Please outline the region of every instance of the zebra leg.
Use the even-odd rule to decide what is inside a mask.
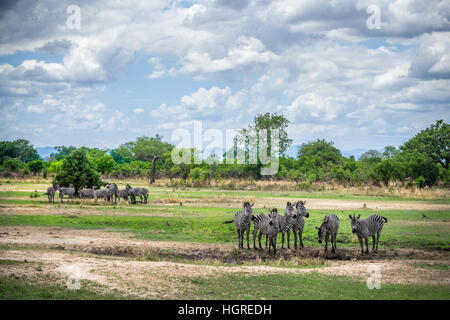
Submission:
[[[280,248],[284,249],[285,234],[286,233],[282,232],[282,247]],[[270,247],[270,242],[269,245]]]
[[[241,230],[237,229],[238,239],[238,248],[240,248],[240,231]]]
[[[380,235],[381,232],[379,232],[378,231],[377,236],[376,251],[378,251],[378,247]]]
[[[363,242],[362,237],[358,237],[360,242],[361,250],[361,254],[363,254],[364,253],[363,248]]]
[[[261,230],[258,235],[259,247],[261,249],[262,249],[261,240],[262,235]],[[266,243],[267,245],[267,242]]]
[[[265,247],[267,250],[268,240],[268,235],[266,235],[265,238]]]
[[[289,250],[290,248],[290,231],[292,230],[288,229],[287,234],[287,246]]]
[[[253,247],[256,251],[257,247],[256,246],[256,242],[257,230],[254,230],[253,233]]]
[[[366,251],[367,255],[369,253],[368,246],[368,237],[365,238]]]
[[[329,238],[328,233],[325,238],[325,255],[327,253],[327,249]]]
[[[299,236],[300,248],[303,248],[304,247],[302,238],[303,228],[299,229]]]
[[[250,249],[249,242],[249,237],[250,227],[248,227],[247,230],[247,245],[248,249]]]
[[[272,237],[273,246],[274,252],[274,256],[276,256],[276,243],[277,235],[273,236]]]
[[[297,230],[293,229],[294,241],[294,247],[296,251],[297,249]]]
[[[372,251],[376,250],[375,249],[375,246],[376,242],[375,235],[373,235],[372,238],[373,243],[372,247]]]

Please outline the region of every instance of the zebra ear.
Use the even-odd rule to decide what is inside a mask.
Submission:
[[[315,227],[318,231],[320,228],[316,226],[317,227]]]
[[[352,219],[352,215],[350,213],[349,218]]]
[[[328,216],[325,216],[324,218],[324,222],[327,222],[328,220]]]
[[[359,219],[360,218],[360,214],[358,214],[357,218]]]
[[[249,206],[252,207],[254,206],[254,203],[253,203]]]

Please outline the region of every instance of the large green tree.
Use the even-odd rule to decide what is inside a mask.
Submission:
[[[77,191],[83,188],[95,186],[99,187],[105,184],[99,179],[98,173],[94,170],[93,165],[89,160],[84,150],[79,149],[72,151],[72,153],[65,157],[59,173],[55,176],[54,183],[58,183],[62,186],[69,186],[70,183],[72,183]]]
[[[173,145],[162,141],[162,136],[158,135],[154,137],[148,137],[144,136],[137,138],[133,145],[131,150],[136,160],[148,161],[152,161],[152,167],[151,171],[150,184],[153,184],[155,181],[156,167],[156,161],[162,158],[165,153],[172,150]]]
[[[341,164],[343,160],[340,150],[335,147],[333,142],[328,142],[323,139],[318,139],[318,140],[301,145],[298,151],[298,158],[300,166],[308,165],[314,167],[324,167],[329,163],[333,165]]]
[[[450,125],[441,120],[437,120],[436,123],[418,133],[411,139],[407,141],[404,145],[400,147],[403,152],[412,153],[415,151],[426,155],[431,158],[433,162],[440,164],[444,169],[449,169],[450,155]]]
[[[30,144],[28,140],[23,139],[19,139],[14,141],[0,141],[0,161],[3,162],[3,159],[7,157],[11,158],[15,158],[20,160],[23,162],[27,162],[40,159],[39,155],[32,145]]]

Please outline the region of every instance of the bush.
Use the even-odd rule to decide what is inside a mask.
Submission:
[[[415,183],[417,187],[422,188],[425,186],[426,182],[424,177],[422,176],[419,177],[415,179]]]

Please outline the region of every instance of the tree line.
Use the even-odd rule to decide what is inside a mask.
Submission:
[[[263,179],[288,180],[307,185],[317,182],[337,183],[349,186],[368,184],[388,185],[392,184],[423,187],[436,185],[449,186],[450,176],[449,170],[450,148],[450,125],[440,120],[420,132],[397,148],[393,146],[385,146],[383,153],[373,149],[366,152],[357,159],[353,156],[345,157],[332,141],[321,139],[302,144],[299,148],[296,157],[287,156],[286,152],[293,141],[287,136],[288,119],[275,113],[256,114],[253,123],[239,132],[235,139],[235,146],[252,132],[257,135],[261,129],[266,129],[270,137],[270,130],[278,129],[280,133],[280,148],[279,169],[275,176],[260,176],[261,163],[251,164],[225,163],[225,156],[222,161],[214,154],[205,159],[201,159],[201,154],[195,149],[184,150],[192,158],[200,159],[199,163],[185,164],[176,164],[172,162],[171,154],[174,146],[164,141],[160,135],[153,137],[139,137],[134,141],[127,142],[112,150],[101,150],[97,148],[66,146],[57,146],[47,161],[43,161],[28,140],[0,141],[0,171],[2,175],[17,174],[21,175],[34,174],[52,175],[56,181],[62,185],[71,179],[83,181],[79,186],[101,185],[100,176],[119,179],[130,178],[148,178],[151,184],[158,178],[167,178],[194,182],[199,185],[206,185],[212,180],[231,179],[245,179],[253,181]],[[245,156],[247,160],[250,150],[246,149]]]

